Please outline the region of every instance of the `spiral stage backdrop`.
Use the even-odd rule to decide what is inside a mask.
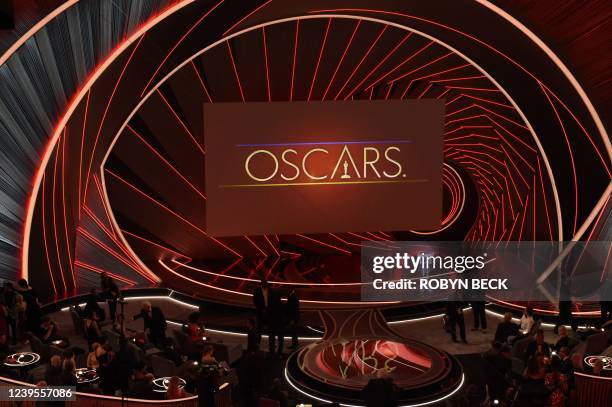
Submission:
[[[542,40],[504,10],[485,0],[413,2],[397,1],[245,1],[143,0],[137,1],[73,0],[56,4],[52,10],[34,10],[32,23],[4,37],[5,51],[0,58],[0,165],[2,169],[0,221],[0,276],[11,280],[24,275],[40,287],[48,287],[48,300],[82,292],[96,283],[98,273],[109,270],[124,286],[163,284],[212,298],[222,292],[224,300],[249,301],[247,293],[262,272],[279,281],[322,290],[312,301],[321,301],[333,283],[334,291],[355,283],[349,277],[325,271],[348,268],[363,242],[400,239],[464,240],[542,240],[601,239],[600,231],[609,231],[610,141],[597,110],[570,70]],[[421,99],[441,99],[445,102],[443,223],[438,231],[357,231],[344,233],[244,236],[216,239],[205,232],[204,160],[207,153],[203,138],[202,104],[218,102]],[[598,27],[597,16],[586,16],[587,26]]]

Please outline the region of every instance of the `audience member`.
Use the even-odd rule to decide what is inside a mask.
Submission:
[[[286,306],[286,313],[289,330],[292,337],[292,341],[291,348],[294,349],[298,348],[299,343],[298,340],[299,324],[300,316],[300,301],[295,289],[292,289],[288,296]]]
[[[269,334],[268,338],[269,348],[269,353],[271,356],[277,354],[278,356],[282,356],[284,344],[285,318],[283,307],[280,296],[277,290],[270,290],[268,306],[268,330]]]
[[[64,338],[60,337],[59,332],[58,324],[49,317],[51,316],[46,316],[42,318],[42,322],[40,326],[40,340],[44,343],[49,344],[57,340],[64,340]]]
[[[88,355],[86,361],[86,367],[89,369],[96,369],[99,367],[99,363],[97,355],[98,350],[101,346],[99,342],[95,342],[91,344],[91,351]]]
[[[519,389],[519,394],[517,400],[517,405],[522,406],[531,406],[536,407],[545,406],[550,392],[545,385],[545,380],[546,372],[535,355],[528,360],[522,383]]]
[[[529,343],[526,349],[525,356],[525,360],[527,360],[531,357],[537,353],[540,353],[546,356],[550,356],[550,345],[544,341],[544,332],[542,329],[538,329],[535,336],[534,340]]]
[[[98,302],[100,298],[95,288],[90,290],[88,297],[87,295],[86,303],[83,314],[84,317],[91,315],[91,312],[95,312],[97,316],[98,321],[104,321],[105,317],[105,310],[100,306]]]
[[[397,389],[391,378],[388,375],[386,369],[381,369],[377,371],[377,378],[370,379],[366,386],[362,389],[362,397],[366,407],[395,407],[398,405],[397,398]]]
[[[460,337],[462,342],[467,343],[466,337],[464,316],[463,314],[462,303],[455,301],[448,301],[446,305],[446,313],[448,320],[449,329],[453,342],[457,342],[456,331],[456,326],[459,325]]]
[[[77,379],[75,374],[75,370],[76,366],[72,359],[65,359],[63,363],[62,371],[60,377],[60,382],[62,386],[66,386],[75,387],[77,384]]]
[[[247,352],[249,353],[258,352],[260,349],[261,335],[255,319],[249,317],[247,327]]]
[[[187,333],[192,343],[197,344],[202,343],[205,339],[205,332],[203,328],[199,324],[200,316],[200,312],[195,312],[190,314],[188,318],[188,322],[186,327]]]
[[[567,397],[569,390],[568,381],[566,375],[561,372],[561,360],[557,357],[553,357],[550,364],[550,372],[546,374],[545,381],[545,385],[550,392],[547,405],[553,407],[561,407],[566,406]]]
[[[180,378],[177,376],[172,376],[169,380],[165,397],[168,400],[180,399],[181,398],[188,397],[189,395],[184,389],[181,382]]]
[[[559,338],[558,339],[554,346],[554,350],[558,351],[563,347],[569,347],[570,343],[570,339],[568,335],[567,329],[564,325],[560,325],[558,329]]]
[[[253,304],[255,308],[256,312],[256,319],[258,331],[261,334],[263,328],[266,322],[267,316],[267,312],[269,304],[269,299],[270,289],[268,284],[265,278],[262,278],[259,286],[255,288],[253,295]]]
[[[26,318],[27,314],[27,304],[24,299],[23,295],[19,294],[16,294],[16,301],[18,314],[17,323],[17,332],[19,341],[24,341],[26,337],[27,326],[27,322]]]
[[[154,397],[154,393],[153,386],[154,375],[146,371],[146,363],[142,362],[136,366],[134,371],[132,380],[130,388],[130,395],[135,398],[148,399]]]
[[[504,314],[503,321],[499,323],[496,330],[494,339],[496,342],[503,343],[509,342],[509,338],[518,336],[519,326],[512,322],[512,313],[508,312]]]
[[[32,288],[25,279],[19,279],[15,288],[23,297],[26,304],[26,324],[27,330],[35,334],[39,334],[42,316],[37,297]]]
[[[100,364],[98,371],[100,379],[100,388],[104,394],[113,395],[116,390],[120,388],[120,378],[118,374],[120,367],[117,362],[115,353],[113,350],[109,350],[98,359]]]
[[[533,316],[533,309],[531,306],[527,306],[523,311],[522,316],[520,320],[520,332],[522,335],[526,335],[530,333],[532,328],[535,323]]]
[[[136,320],[142,318],[144,322],[144,329],[148,336],[148,341],[158,348],[162,350],[166,336],[165,334],[167,323],[164,315],[160,308],[156,306],[152,306],[150,302],[146,301],[141,304],[142,307],[140,313],[134,316],[133,319]]]
[[[210,345],[208,344],[203,347],[202,354],[200,361],[202,365],[218,365],[218,362],[214,356],[214,348]]]
[[[45,372],[44,380],[46,381],[49,386],[60,386],[62,383],[62,376],[61,378],[63,372],[62,367],[62,361],[60,355],[55,355],[50,358],[49,364]]]
[[[471,301],[470,304],[471,304],[474,321],[474,325],[471,331],[478,331],[482,327],[483,333],[487,328],[487,324],[485,308],[485,301]]]
[[[269,399],[273,400],[278,402],[279,407],[289,407],[288,395],[287,391],[283,388],[281,380],[278,378],[274,378],[271,386],[269,390],[267,395]]]
[[[93,343],[99,343],[101,339],[102,335],[98,322],[98,317],[95,310],[91,309],[84,321],[85,323],[85,331],[86,337],[88,344],[89,349],[91,349]]]
[[[102,294],[103,298],[105,298],[109,307],[110,320],[114,323],[116,320],[116,313],[117,301],[120,296],[120,291],[113,279],[106,272],[100,273],[100,282]]]
[[[10,329],[9,335],[11,343],[14,345],[17,343],[18,336],[17,331],[17,327],[18,311],[16,293],[12,283],[7,281],[4,285],[2,292],[2,295],[0,299],[2,306],[7,325]]]

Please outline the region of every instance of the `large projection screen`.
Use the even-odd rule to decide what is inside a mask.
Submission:
[[[430,230],[440,227],[442,212],[443,100],[428,99],[420,100],[317,102],[230,103],[204,104],[206,208],[206,231],[214,236],[223,236],[366,231]]]

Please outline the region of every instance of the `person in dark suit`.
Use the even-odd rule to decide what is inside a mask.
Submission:
[[[481,327],[484,332],[487,328],[487,325],[485,307],[485,301],[472,301],[471,303],[474,320],[474,325],[471,331],[477,331]]]
[[[91,289],[89,294],[87,297],[86,304],[83,311],[83,317],[90,315],[93,310],[96,314],[99,322],[103,322],[106,316],[105,310],[97,303],[101,298],[97,295],[96,289]]]
[[[269,329],[269,351],[270,355],[278,354],[282,356],[284,341],[285,319],[283,314],[284,312],[284,308],[282,304],[280,295],[277,290],[270,290],[269,295],[268,315],[269,321],[268,325]],[[278,339],[278,348],[276,348],[276,343]]]
[[[144,328],[148,335],[148,340],[159,349],[163,349],[166,337],[165,333],[167,324],[164,314],[159,307],[153,307],[150,302],[146,301],[142,303],[141,312],[132,318],[135,320],[142,318],[144,322]]]
[[[494,340],[500,343],[504,343],[508,342],[508,338],[512,336],[517,337],[519,334],[519,325],[512,322],[512,314],[508,312],[504,314],[504,320],[498,324],[495,334]]]
[[[460,335],[462,343],[467,343],[465,329],[465,324],[462,306],[463,303],[455,301],[448,301],[446,307],[446,313],[448,317],[448,321],[450,333],[452,338],[453,342],[457,342],[456,331],[456,326],[459,326]]]
[[[362,397],[365,403],[366,407],[394,407],[398,406],[397,395],[397,388],[390,377],[388,377],[386,370],[382,369],[377,372],[377,378],[370,379],[366,386],[365,385],[362,391]]]
[[[254,290],[253,297],[253,304],[255,308],[256,312],[256,320],[258,331],[260,335],[259,341],[261,341],[261,333],[265,324],[266,320],[269,303],[270,288],[265,278],[262,278],[259,286]]]
[[[120,291],[113,279],[105,272],[100,274],[100,280],[102,295],[106,300],[108,304],[110,317],[113,324],[116,320],[116,311],[118,298],[120,297]]]
[[[247,353],[257,353],[260,349],[261,338],[261,334],[257,326],[256,322],[253,318],[249,318],[247,326]]]
[[[526,349],[525,356],[525,361],[529,360],[531,357],[537,353],[539,353],[549,357],[551,352],[550,345],[544,341],[544,333],[542,329],[538,329],[536,333],[535,339],[529,343]]]
[[[299,298],[295,290],[292,289],[287,299],[286,308],[286,314],[288,325],[292,335],[292,349],[296,349],[299,345],[298,340],[298,333],[300,314],[300,305]]]

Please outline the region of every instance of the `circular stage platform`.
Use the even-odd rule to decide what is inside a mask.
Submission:
[[[326,324],[326,334],[324,338],[307,346],[292,354],[287,361],[285,372],[286,379],[295,389],[310,397],[326,402],[335,401],[347,406],[363,406],[362,390],[370,380],[379,376],[380,372],[385,372],[386,376],[392,379],[398,390],[398,400],[401,406],[420,406],[432,404],[453,396],[463,385],[464,377],[460,363],[451,355],[421,342],[400,337],[387,326],[378,312],[323,312],[321,316]]]

